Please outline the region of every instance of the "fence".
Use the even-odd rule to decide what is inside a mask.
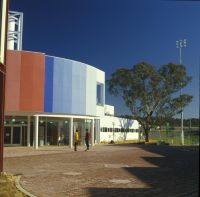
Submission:
[[[154,130],[150,131],[149,135],[149,139],[152,140],[163,141],[167,143],[177,145],[181,145],[181,129],[179,128],[174,128],[176,129],[160,130]],[[184,128],[184,144],[187,145],[199,145],[199,128],[191,128],[193,129]]]

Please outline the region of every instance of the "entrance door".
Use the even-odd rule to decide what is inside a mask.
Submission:
[[[6,126],[4,128],[5,133],[4,131],[4,144],[11,144],[11,135],[12,131],[11,133],[11,127],[9,126],[10,127]]]
[[[22,135],[21,130],[21,126],[5,126],[4,129],[5,133],[4,134],[4,144],[7,145],[21,145],[21,141]]]
[[[13,126],[13,134],[12,138],[13,136],[12,143],[14,145],[21,145],[21,126]]]

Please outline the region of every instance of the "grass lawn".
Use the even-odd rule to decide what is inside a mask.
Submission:
[[[4,173],[1,173],[0,176],[0,197],[26,197],[26,195],[22,193],[22,192],[18,190],[15,184],[16,178],[16,176],[12,175],[8,175]]]

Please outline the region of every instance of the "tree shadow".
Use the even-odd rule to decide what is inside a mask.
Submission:
[[[152,164],[156,167],[128,167],[122,168],[132,175],[137,178],[137,180],[140,180],[148,186],[146,189],[146,187],[134,188],[134,182],[133,184],[133,188],[124,188],[123,184],[116,188],[97,188],[87,188],[91,196],[117,196],[140,197],[147,196],[152,197],[156,196],[169,197],[195,197],[199,196],[199,149],[194,149],[178,147],[163,146],[147,145],[136,145],[127,144],[123,145],[113,145],[116,146],[130,146],[142,148],[145,151],[158,154],[156,157],[141,157],[147,162]]]

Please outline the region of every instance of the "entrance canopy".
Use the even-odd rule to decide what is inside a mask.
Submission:
[[[19,112],[21,113],[7,113],[5,117],[5,132],[8,132],[5,136],[6,145],[16,145],[12,142],[16,142],[15,136],[19,137],[18,138],[18,145],[33,146],[37,149],[39,146],[48,145],[58,145],[62,144],[64,145],[68,145],[72,148],[74,143],[73,134],[77,128],[79,132],[79,138],[80,144],[84,144],[85,132],[87,128],[91,135],[91,145],[93,145],[100,142],[100,122],[98,117],[85,116],[73,115],[55,114],[41,113],[25,113]],[[14,133],[17,131],[19,133]]]

